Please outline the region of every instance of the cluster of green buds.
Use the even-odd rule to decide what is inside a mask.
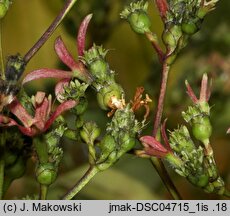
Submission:
[[[79,82],[76,78],[75,80],[69,82],[63,89],[63,93],[59,94],[59,101],[64,101],[69,100],[73,100],[77,101],[77,106],[71,109],[71,112],[73,112],[77,119],[76,120],[76,128],[78,128],[82,127],[83,123],[82,115],[83,115],[86,110],[88,106],[88,101],[85,93],[89,85],[83,82]]]
[[[30,156],[32,151],[31,144],[30,140],[25,140],[22,135],[14,130],[9,130],[1,129],[1,136],[0,145],[1,153],[0,160],[5,162],[4,163],[4,191],[6,191],[13,180],[14,180],[21,177],[24,173],[26,168],[26,164],[27,160]]]
[[[164,31],[162,37],[164,43],[167,49],[167,55],[171,57],[168,60],[168,64],[173,63],[174,59],[181,49],[185,47],[190,36],[196,33],[200,28],[202,21],[206,14],[214,9],[216,4],[219,0],[209,0],[211,1],[203,0],[205,1],[197,0],[157,0],[156,3],[160,12],[162,19],[164,23]]]
[[[137,151],[137,154],[141,156],[156,156],[162,158],[168,162],[179,175],[187,178],[189,182],[196,186],[201,188],[206,192],[210,193],[223,194],[226,192],[224,181],[220,176],[216,165],[211,145],[209,140],[212,132],[212,128],[209,117],[210,115],[210,108],[208,104],[208,100],[210,96],[210,89],[208,85],[208,79],[206,74],[204,74],[201,85],[200,98],[198,99],[195,95],[188,82],[186,82],[187,92],[194,104],[193,106],[189,107],[187,112],[182,112],[182,115],[186,122],[190,123],[193,139],[190,135],[190,133],[187,127],[183,125],[170,133],[169,140],[167,137],[165,130],[165,123],[163,124],[161,132],[165,145],[163,145],[154,138],[155,137],[145,136],[141,137],[140,140],[144,146],[144,150]]]
[[[188,161],[194,168],[195,166],[200,167],[200,171],[201,175],[197,172],[203,179],[207,179],[207,183],[201,186],[199,182],[194,178],[196,185],[201,187],[207,192],[212,192],[222,194],[225,192],[225,187],[224,182],[219,175],[217,167],[215,161],[212,148],[210,144],[210,137],[212,133],[212,126],[210,120],[210,107],[208,102],[210,95],[210,87],[208,83],[208,78],[206,74],[204,74],[202,79],[199,100],[195,95],[192,89],[186,80],[187,93],[193,102],[193,106],[190,106],[187,111],[182,113],[184,120],[190,124],[194,138],[202,144],[197,148],[202,156],[198,157],[198,155]],[[179,156],[179,151],[175,149],[174,145],[178,144],[185,147],[185,141],[190,139],[185,139],[184,142],[180,142],[179,137],[181,136],[179,131],[174,131],[170,137],[170,145]],[[190,182],[194,183],[193,178],[187,177]],[[185,134],[189,135],[187,131],[182,131],[185,136]],[[192,152],[188,152],[188,155],[192,156]],[[191,172],[194,176],[196,175],[192,172]],[[196,162],[198,160],[200,164]],[[187,150],[190,148],[186,148]]]
[[[147,13],[148,6],[148,2],[143,0],[138,0],[140,1],[133,2],[128,6],[121,12],[121,18],[126,19],[129,23],[134,32],[141,34],[145,34],[150,41],[151,41],[159,56],[161,61],[165,61],[169,65],[173,63],[177,55],[187,44],[189,37],[194,34],[199,30],[204,17],[209,12],[214,9],[216,4],[220,0],[202,0],[157,0],[155,1],[161,16],[162,20],[164,24],[164,30],[162,36],[163,43],[166,47],[166,51],[165,55],[160,47],[158,39],[156,34],[152,33],[150,29],[151,25],[150,19]]]
[[[186,177],[188,180],[190,182],[196,186],[201,187],[205,191],[211,193],[223,194],[225,191],[225,187],[224,182],[218,173],[217,167],[216,167],[214,159],[210,160],[210,158],[205,155],[203,147],[196,147],[190,136],[188,129],[184,126],[181,126],[180,128],[170,133],[169,143],[175,155],[181,159],[182,163],[179,167],[174,167],[175,171],[182,176]],[[167,161],[172,163],[175,159],[170,161],[171,157],[166,157]]]
[[[96,90],[97,92],[97,98],[99,105],[103,110],[107,110],[110,108],[114,108],[113,99],[116,99],[117,101],[121,100],[124,94],[124,92],[122,88],[119,84],[116,83],[114,76],[114,71],[110,70],[109,66],[105,59],[106,54],[109,51],[102,48],[104,47],[100,46],[92,45],[94,46],[87,51],[85,51],[82,60],[87,67],[92,76],[93,76],[94,80],[91,84]],[[115,107],[118,108],[120,107]]]
[[[95,123],[90,122],[85,124],[82,129],[81,134],[82,139],[87,143],[89,147],[90,163],[96,167],[101,171],[106,169],[113,165],[119,158],[134,147],[137,141],[136,138],[137,134],[142,130],[142,124],[138,122],[135,118],[134,112],[129,104],[122,109],[117,109],[112,118],[111,121],[107,126],[106,133],[99,143],[95,143],[94,141],[100,135],[100,130]]]
[[[9,0],[1,0],[0,3],[0,19],[2,19],[6,14],[8,10],[11,3],[11,1]]]
[[[120,15],[122,17],[120,18],[126,19],[129,23],[133,31],[139,34],[144,34],[150,32],[151,22],[147,13],[148,7],[148,2],[145,2],[142,0],[134,3],[132,3],[123,10]]]
[[[38,182],[42,185],[48,186],[52,184],[56,179],[57,178],[58,168],[63,156],[63,152],[62,148],[59,147],[60,140],[67,129],[65,125],[65,121],[63,117],[59,116],[54,123],[52,129],[42,137],[34,138],[34,142],[38,142],[39,143],[35,143],[36,150],[37,150],[39,162],[36,169],[36,177]]]

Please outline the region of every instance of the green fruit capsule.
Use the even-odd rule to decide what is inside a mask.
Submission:
[[[89,69],[93,76],[101,81],[106,81],[108,74],[109,68],[108,64],[105,60],[101,58],[102,59],[98,59],[94,60],[91,64],[90,62]]]
[[[132,13],[128,16],[128,20],[133,31],[139,34],[145,34],[146,32],[150,32],[151,21],[150,20],[147,13],[144,11],[137,11]]]
[[[195,138],[200,141],[204,143],[206,143],[206,142],[210,137],[212,133],[212,128],[209,118],[206,116],[203,117],[201,117],[200,116],[199,121],[197,121],[192,123],[192,131]]]
[[[54,165],[50,163],[45,163],[47,164],[40,164],[37,169],[36,172],[37,181],[41,184],[43,185],[47,185],[47,186],[51,184],[56,180],[57,176],[57,171],[54,166]]]
[[[97,99],[100,107],[104,110],[108,110],[109,107],[111,107],[112,97],[113,97],[119,100],[120,99],[121,99],[124,92],[122,88],[119,84],[115,83],[113,83],[111,84],[100,89],[100,90],[97,94]]]

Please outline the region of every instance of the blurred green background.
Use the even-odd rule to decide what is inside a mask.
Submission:
[[[216,10],[210,13],[203,22],[201,31],[192,38],[189,44],[182,52],[174,65],[170,74],[165,106],[164,118],[168,117],[168,129],[176,128],[178,124],[183,123],[181,113],[191,102],[186,94],[184,82],[186,78],[198,92],[201,76],[205,71],[212,80],[212,95],[209,103],[213,105],[211,119],[213,126],[212,144],[219,169],[227,185],[230,184],[229,156],[230,152],[230,136],[225,134],[230,124],[230,1],[223,0],[218,3]],[[87,36],[87,46],[91,47],[92,43],[101,44],[106,48],[111,50],[108,55],[108,60],[112,69],[116,71],[117,79],[125,89],[127,99],[132,98],[137,86],[144,86],[147,92],[153,100],[151,111],[155,109],[159,89],[161,68],[150,43],[142,36],[136,35],[124,21],[120,20],[119,15],[124,5],[130,2],[125,0],[78,0],[76,4],[64,21],[48,41],[28,64],[26,72],[41,68],[55,68],[62,67],[53,49],[54,41],[57,36],[61,35],[71,53],[77,59],[76,40],[76,33],[81,20],[89,13],[94,13]],[[89,185],[81,191],[77,198],[82,199],[171,199],[155,171],[148,160],[141,159],[128,155],[123,158],[111,169],[103,173],[98,174]],[[65,0],[16,0],[12,5],[3,23],[3,48],[5,56],[18,53],[25,54],[41,35],[59,12]],[[49,199],[59,199],[72,184],[78,180],[87,168],[87,150],[83,144],[63,140],[62,144],[65,154],[57,182],[50,188]],[[36,193],[38,186],[35,182],[33,174],[34,162],[30,159],[26,175],[13,183],[7,195],[7,199],[18,198]],[[215,195],[207,194],[191,185],[184,179],[173,173],[169,170],[173,180],[179,191],[184,199],[226,199]],[[85,115],[86,120],[94,120],[103,128],[108,120],[105,113],[100,110],[97,106],[94,93],[89,93],[89,109]],[[42,90],[52,94],[55,80],[43,80],[32,82],[25,87],[31,95],[38,90]],[[153,0],[149,3],[149,14],[152,20],[152,30],[160,37],[162,30],[162,24]],[[150,133],[152,126],[153,112],[151,112],[148,125],[143,134]],[[69,120],[71,125],[71,116],[66,116]]]

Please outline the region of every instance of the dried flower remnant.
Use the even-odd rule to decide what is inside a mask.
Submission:
[[[144,88],[142,87],[137,87],[134,97],[133,101],[131,101],[132,107],[132,109],[135,113],[135,111],[140,109],[142,106],[146,109],[145,110],[144,120],[145,122],[150,112],[149,105],[152,101],[147,93],[145,96],[145,99],[141,98],[143,97]]]

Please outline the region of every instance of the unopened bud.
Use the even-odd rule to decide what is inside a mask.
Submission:
[[[121,14],[121,18],[127,19],[131,27],[135,32],[140,34],[144,34],[151,31],[150,30],[151,22],[147,13],[148,6],[148,2],[140,1],[139,1],[135,3],[131,3],[130,6],[126,7]]]
[[[47,164],[39,164],[38,169],[37,167],[36,174],[37,180],[40,184],[44,185],[48,185],[47,186],[51,184],[56,180],[57,176],[57,171],[53,164],[49,163],[45,163]]]

